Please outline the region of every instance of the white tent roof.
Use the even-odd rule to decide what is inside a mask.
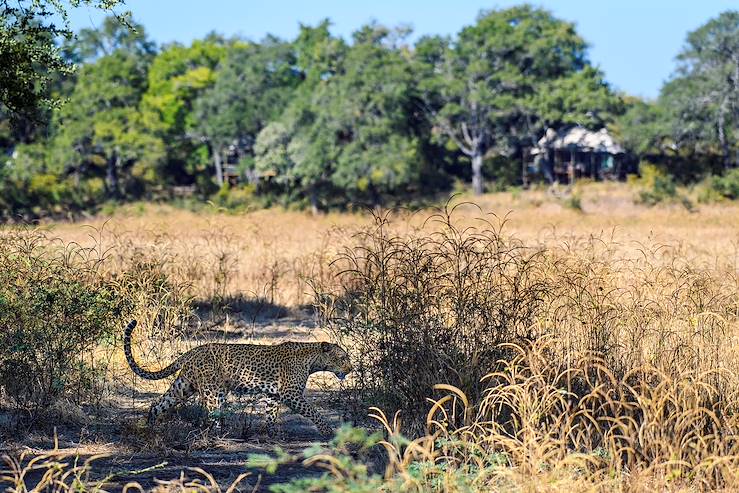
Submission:
[[[532,151],[533,154],[543,153],[547,149],[564,149],[576,147],[582,150],[594,152],[605,152],[611,154],[619,154],[624,152],[624,149],[618,144],[614,140],[605,127],[596,132],[589,131],[583,127],[578,126],[558,133],[551,128],[548,128],[545,134],[537,143],[538,148]]]

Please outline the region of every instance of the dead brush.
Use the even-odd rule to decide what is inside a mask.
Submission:
[[[165,234],[154,235],[150,241],[140,242],[129,232],[113,232],[102,238],[110,244],[110,254],[105,266],[107,275],[115,286],[116,292],[132,302],[134,308],[129,317],[139,320],[139,329],[134,334],[132,345],[137,358],[149,365],[159,366],[172,360],[191,347],[188,342],[192,326],[198,326],[191,310],[194,302],[192,282],[181,274],[185,264],[172,249],[173,239]],[[104,355],[98,350],[98,357],[108,359],[107,379],[120,388],[129,388],[133,397],[139,389],[159,390],[160,382],[139,384],[126,363],[122,345],[123,329],[128,319],[118,321],[115,341]]]
[[[53,493],[64,493],[72,491],[84,491],[80,486],[86,483],[91,483],[89,475],[94,457],[84,460],[73,454],[57,451],[37,455],[25,450],[16,458],[5,455],[3,459],[5,468],[0,472],[0,482],[3,486],[5,491],[16,493],[28,493],[46,491]],[[98,488],[94,486],[90,490]]]
[[[443,208],[414,229],[411,219],[398,225],[394,213],[376,214],[374,225],[356,234],[351,244],[331,263],[337,278],[329,287],[314,281],[315,299],[324,326],[347,347],[352,348],[358,384],[354,391],[367,404],[402,409],[409,429],[421,430],[426,398],[438,382],[462,389],[474,403],[479,401],[488,383],[481,377],[497,370],[513,356],[505,342],[523,346],[547,336],[558,341],[548,349],[551,358],[567,366],[575,364],[574,357],[586,353],[598,355],[606,369],[619,379],[644,366],[654,367],[675,379],[692,370],[703,372],[718,391],[732,395],[737,390],[734,381],[723,376],[739,370],[739,346],[734,342],[739,326],[739,277],[730,263],[707,264],[678,245],[640,244],[633,254],[609,235],[550,237],[528,245],[502,232],[506,222],[491,216],[468,217],[456,212],[462,206]]]
[[[497,223],[494,217],[481,217],[476,227],[459,227],[453,218],[454,209],[446,208],[433,215],[419,228],[407,233],[398,233],[391,223],[391,214],[376,214],[374,226],[355,235],[354,244],[339,254],[333,265],[337,272],[339,289],[324,290],[316,283],[316,302],[324,324],[333,335],[353,351],[359,391],[367,401],[403,410],[408,418],[423,416],[427,398],[436,383],[443,382],[460,388],[474,399],[480,396],[485,386],[481,379],[507,351],[500,343],[526,340],[533,336],[530,330],[539,314],[548,287],[546,277],[539,272],[545,267],[540,249],[528,247],[501,234],[502,222]]]
[[[527,491],[734,491],[739,480],[739,422],[727,399],[711,385],[712,375],[689,371],[677,379],[646,365],[619,379],[604,366],[604,360],[587,353],[579,354],[571,367],[551,358],[551,349],[557,341],[548,337],[528,346],[508,346],[514,356],[498,371],[485,376],[489,386],[478,404],[471,401],[458,387],[437,384],[435,390],[443,395],[430,401],[425,434],[412,440],[403,436],[400,412],[391,418],[378,408],[371,408],[371,416],[383,426],[386,438],[379,442],[385,449],[383,481],[377,482],[358,461],[345,453],[328,450],[310,456],[304,463],[327,470],[331,479],[320,484],[352,492],[352,486],[373,481],[380,491],[444,491],[448,492]]]
[[[536,332],[554,336],[559,342],[554,357],[570,359],[569,355],[590,351],[600,354],[609,370],[620,377],[633,370],[648,364],[675,377],[692,370],[712,372],[714,382],[722,391],[733,392],[719,376],[723,370],[737,371],[737,347],[733,342],[739,323],[737,312],[739,297],[737,271],[724,265],[703,265],[686,252],[671,249],[659,244],[641,245],[637,256],[624,256],[619,245],[611,240],[592,236],[561,243],[559,248],[549,248],[550,267],[545,273],[551,287],[547,294],[546,307],[537,321]]]
[[[502,370],[484,377],[491,384],[474,410],[458,389],[452,389],[451,395],[435,401],[428,417],[428,434],[443,445],[440,456],[447,462],[461,464],[471,459],[483,460],[503,456],[510,467],[497,468],[490,481],[506,480],[521,486],[538,481],[580,482],[585,480],[594,487],[625,487],[630,490],[674,490],[691,487],[705,491],[736,486],[739,462],[738,421],[725,396],[712,385],[714,375],[700,371],[686,372],[677,378],[650,367],[636,368],[622,378],[615,377],[600,358],[582,353],[574,366],[566,367],[551,357],[550,349],[556,342],[552,339],[543,339],[529,347],[513,347],[517,355],[506,363]],[[453,412],[469,414],[468,424],[455,428],[448,416]],[[470,449],[481,451],[471,457]]]
[[[134,300],[137,308],[135,315],[145,326],[150,328],[154,338],[170,338],[182,336],[182,328],[188,324],[193,300],[193,281],[182,275],[183,264],[193,265],[182,261],[172,250],[172,239],[163,234],[157,236],[150,242],[140,242],[128,234],[114,233],[111,242],[111,259],[106,265],[109,274],[118,284],[118,290]]]

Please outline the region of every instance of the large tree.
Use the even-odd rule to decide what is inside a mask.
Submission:
[[[208,167],[207,144],[197,130],[198,118],[194,110],[196,101],[215,84],[217,77],[217,68],[224,58],[228,42],[219,36],[212,34],[201,40],[195,40],[189,47],[176,43],[165,46],[152,62],[148,71],[147,89],[142,99],[141,108],[145,129],[165,141],[166,149],[166,163],[161,172],[163,181],[168,184],[186,183],[196,180],[205,190],[212,181],[207,174]]]
[[[614,121],[624,110],[623,100],[619,95],[615,94],[599,70],[586,64],[582,69],[564,76],[542,81],[538,83],[532,96],[525,101],[526,110],[521,112],[526,116],[534,134],[540,136],[547,127],[559,127],[571,125],[580,125],[593,129],[598,129]]]
[[[404,193],[410,186],[418,182],[420,167],[419,145],[414,133],[413,120],[416,109],[414,98],[414,79],[409,61],[393,46],[394,32],[374,23],[354,32],[352,45],[346,49],[333,70],[327,70],[319,64],[312,67],[306,77],[310,82],[305,87],[311,89],[285,113],[285,118],[264,130],[258,141],[257,164],[261,170],[300,184],[316,208],[320,186],[324,184],[343,191],[345,199],[378,204],[386,193]],[[320,44],[312,46],[310,51],[320,53],[331,44],[331,38],[325,36]]]
[[[287,191],[295,190],[308,196],[314,213],[318,210],[320,190],[329,185],[333,155],[330,148],[333,140],[330,130],[322,128],[319,115],[322,109],[317,98],[319,92],[325,91],[342,69],[347,47],[342,40],[331,35],[328,20],[324,20],[315,27],[301,25],[299,35],[293,43],[297,66],[303,81],[293,94],[290,103],[278,119],[270,123],[258,134],[255,144],[255,168],[260,175],[273,181]]]
[[[80,51],[88,62],[83,65],[69,101],[56,116],[55,127],[59,128],[53,143],[53,158],[60,166],[59,172],[95,175],[100,170],[104,176],[107,195],[112,198],[118,198],[123,192],[121,172],[143,181],[153,181],[156,172],[152,169],[163,154],[162,142],[145,130],[139,105],[147,86],[147,72],[154,55],[154,45],[147,39],[143,26],[137,25],[133,31],[122,31],[116,22],[107,21],[95,36],[82,36]],[[84,44],[84,39],[93,40],[88,44]]]
[[[301,75],[295,66],[295,56],[290,44],[269,36],[261,44],[237,42],[229,47],[225,59],[218,70],[216,82],[199,97],[194,106],[196,121],[194,132],[200,135],[209,144],[218,185],[223,185],[223,155],[227,147],[233,146],[241,161],[253,156],[253,146],[257,135],[267,124],[280,116],[288,102],[295,88],[301,81]]]
[[[669,138],[670,130],[664,106],[654,101],[643,100],[635,97],[626,97],[625,102],[625,112],[618,117],[612,128],[618,136],[621,143],[626,150],[634,155],[640,156],[668,153],[670,148],[674,148],[674,142]]]
[[[577,73],[586,67],[586,44],[576,32],[573,24],[556,19],[548,11],[526,5],[503,10],[495,10],[481,13],[476,24],[462,29],[456,40],[434,37],[421,39],[415,48],[421,79],[425,108],[438,132],[452,141],[471,162],[474,192],[478,194],[484,191],[482,170],[484,157],[490,152],[510,153],[512,130],[517,129],[524,113],[531,112],[531,98],[544,84]]]
[[[685,47],[677,57],[679,63],[675,76],[663,87],[659,102],[670,112],[674,139],[678,145],[690,145],[701,153],[711,153],[710,146],[715,146],[720,153],[722,165],[726,168],[739,166],[739,150],[736,145],[739,138],[739,11],[727,11],[688,34]]]

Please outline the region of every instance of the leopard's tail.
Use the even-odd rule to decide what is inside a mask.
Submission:
[[[155,372],[148,371],[141,367],[134,359],[131,348],[131,338],[133,331],[137,324],[137,320],[131,320],[125,328],[124,339],[124,350],[127,361],[133,372],[144,379],[153,380],[163,379],[173,374],[180,369],[181,363],[181,357],[179,358],[163,369]]]

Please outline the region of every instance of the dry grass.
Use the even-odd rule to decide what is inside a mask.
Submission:
[[[53,235],[85,245],[100,241],[104,248],[111,248],[111,270],[122,270],[136,257],[156,260],[172,278],[189,286],[188,293],[201,301],[224,302],[240,298],[260,299],[273,304],[294,307],[310,302],[310,291],[305,282],[306,278],[324,275],[321,269],[325,267],[345,231],[365,222],[363,216],[338,214],[316,217],[303,213],[268,210],[239,215],[230,215],[216,212],[198,214],[165,206],[148,205],[146,213],[140,214],[135,207],[125,208],[111,218],[93,219],[84,223],[91,227],[86,229],[77,224],[49,224]]]
[[[102,478],[93,478],[93,472],[96,460],[100,460],[105,455],[95,455],[84,458],[80,456],[78,451],[60,449],[57,444],[52,451],[40,453],[29,450],[24,451],[16,457],[6,455],[2,458],[3,468],[0,472],[0,484],[7,493],[38,493],[42,492],[55,493],[88,492],[105,493],[109,491],[167,493],[183,492],[202,493],[231,493],[239,491],[255,491],[258,483],[251,487],[247,481],[248,473],[239,474],[229,485],[222,487],[212,475],[200,468],[191,468],[176,478],[156,481],[156,487],[146,489],[137,482],[128,482],[122,485],[116,484],[119,476],[151,472],[166,464],[166,462],[141,470],[114,473]]]
[[[652,208],[633,204],[633,190],[622,184],[594,184],[580,189],[582,211],[567,206],[566,192],[554,195],[547,190],[489,195],[476,200],[482,210],[496,213],[486,218],[502,228],[507,242],[537,255],[537,265],[531,274],[544,290],[535,297],[537,305],[516,330],[517,338],[495,340],[501,360],[476,369],[485,382],[468,396],[442,374],[426,379],[438,385],[419,439],[402,439],[400,421],[387,418],[378,408],[374,413],[386,429],[387,468],[383,485],[386,490],[501,491],[684,491],[733,490],[739,479],[739,421],[739,206],[730,203],[701,206],[692,212],[677,204]],[[50,224],[51,235],[86,245],[96,243],[111,249],[105,268],[137,296],[137,316],[149,330],[139,332],[140,358],[154,365],[163,364],[187,345],[197,341],[192,332],[217,326],[234,329],[257,323],[262,310],[280,309],[289,314],[316,300],[313,290],[343,289],[334,259],[356,245],[356,233],[372,227],[373,218],[366,214],[332,214],[315,217],[303,213],[269,210],[234,216],[217,212],[196,214],[163,206],[121,208],[113,218],[92,218],[90,231],[77,224]],[[427,221],[431,212],[395,213],[391,217],[391,235],[399,241],[438,233],[440,229]],[[311,462],[324,465],[339,483],[357,475],[345,457],[328,452]],[[454,226],[463,236],[480,224],[479,208],[462,205],[454,213]],[[126,368],[117,348],[112,349],[113,367]],[[410,431],[412,417],[400,414]]]
[[[315,217],[303,212],[289,212],[276,209],[233,215],[218,213],[194,213],[165,206],[147,204],[143,209],[136,206],[123,207],[112,217],[91,218],[83,223],[97,229],[103,229],[104,247],[113,247],[127,242],[130,248],[146,249],[170,256],[181,264],[181,277],[195,281],[195,293],[203,298],[224,288],[216,288],[215,267],[223,262],[230,267],[226,293],[269,295],[274,291],[274,302],[288,306],[311,302],[310,291],[303,282],[305,276],[320,276],[327,262],[352,232],[371,223],[371,218],[364,214],[328,214]],[[739,205],[731,203],[698,206],[696,212],[690,212],[680,205],[649,207],[633,204],[634,191],[625,184],[599,183],[583,187],[582,194],[583,212],[568,208],[563,198],[545,190],[491,194],[482,197],[458,196],[455,201],[475,200],[483,210],[508,219],[506,231],[527,243],[561,244],[571,238],[580,238],[592,235],[612,238],[626,252],[634,253],[644,244],[663,244],[672,249],[680,249],[693,259],[711,263],[718,259],[735,261],[739,252]],[[89,246],[91,229],[82,227],[80,223],[56,223],[47,225],[55,236]],[[478,211],[468,207],[466,213],[471,220],[478,215]],[[419,213],[411,223],[423,222],[425,214]]]

